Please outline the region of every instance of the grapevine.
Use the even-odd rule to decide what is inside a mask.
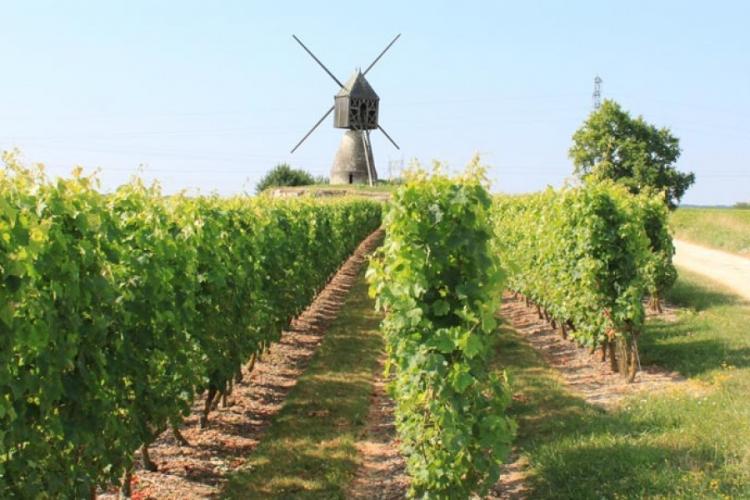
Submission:
[[[305,308],[361,240],[380,225],[380,203],[351,199],[324,201],[206,196],[164,196],[157,186],[147,186],[136,180],[107,195],[98,190],[96,179],[76,173],[72,178],[50,181],[40,169],[22,167],[13,154],[5,154],[6,168],[0,173],[0,497],[80,498],[90,496],[97,488],[121,484],[138,448],[147,445],[165,428],[178,425],[198,393],[226,392],[244,363],[262,354],[294,317]]]
[[[377,306],[386,311],[383,329],[387,343],[388,369],[395,372],[391,390],[396,402],[396,423],[411,480],[410,495],[427,498],[467,498],[472,494],[482,494],[498,479],[500,465],[509,451],[516,424],[504,414],[511,397],[507,386],[488,365],[497,336],[494,316],[503,283],[503,273],[491,247],[492,229],[490,222],[491,199],[483,183],[482,172],[476,161],[462,178],[452,179],[437,172],[430,176],[420,171],[415,171],[395,194],[385,217],[386,241],[368,271],[372,292],[377,298]]]
[[[633,196],[623,188],[610,182],[591,182],[583,186],[558,190],[549,189],[539,194],[515,197],[501,196],[495,199],[496,248],[503,261],[512,262],[509,288],[523,294],[529,302],[537,305],[540,314],[561,330],[563,337],[570,337],[593,350],[601,347],[603,359],[608,355],[613,368],[632,380],[638,367],[637,339],[643,328],[644,314],[642,300],[647,291],[657,298],[674,279],[674,269],[671,262],[673,248],[666,227],[666,212],[662,201],[644,194]]]

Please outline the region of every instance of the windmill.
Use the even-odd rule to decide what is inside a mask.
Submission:
[[[304,137],[296,144],[291,153],[295,152],[299,147],[328,116],[334,112],[334,127],[346,129],[331,169],[330,184],[339,184],[367,183],[372,186],[377,179],[370,139],[370,130],[379,129],[397,150],[399,147],[378,122],[379,98],[365,77],[373,67],[398,39],[402,35],[398,34],[362,73],[358,68],[345,84],[335,77],[328,69],[303,43],[296,35],[291,35],[299,44],[337,84],[341,90],[334,96],[334,105],[321,117]]]

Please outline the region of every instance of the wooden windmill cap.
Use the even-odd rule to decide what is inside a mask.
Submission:
[[[343,88],[337,93],[336,97],[351,97],[365,99],[370,99],[379,100],[379,98],[364,76],[361,71],[357,70],[345,84]]]

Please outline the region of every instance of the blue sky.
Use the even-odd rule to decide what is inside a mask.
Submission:
[[[685,2],[571,2],[302,2],[200,1],[54,2],[0,0],[0,150],[18,146],[28,162],[44,162],[52,174],[66,174],[74,164],[100,168],[103,186],[110,189],[139,171],[144,178],[160,180],[168,192],[189,188],[230,193],[252,190],[256,181],[276,163],[287,162],[320,175],[327,175],[342,133],[327,120],[293,156],[288,151],[331,104],[337,87],[291,39],[294,32],[344,81],[357,66],[365,67],[397,32],[403,36],[367,77],[381,98],[381,123],[402,147],[398,152],[377,132],[372,139],[380,176],[387,176],[389,162],[439,159],[458,169],[477,151],[483,155],[496,191],[521,192],[561,185],[573,170],[567,155],[571,136],[590,111],[594,75],[603,77],[603,95],[658,126],[669,126],[680,139],[683,152],[678,168],[696,172],[697,182],[682,201],[704,205],[750,200],[750,2]]]

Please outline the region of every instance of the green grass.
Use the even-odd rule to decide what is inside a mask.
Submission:
[[[519,423],[518,450],[529,460],[529,498],[750,498],[750,305],[697,275],[683,272],[667,300],[685,309],[674,322],[652,321],[640,342],[644,363],[655,363],[689,377],[688,382],[663,394],[644,394],[626,401],[619,409],[607,412],[568,392],[555,371],[512,329],[502,329],[496,365],[509,371],[516,396],[510,410]],[[349,297],[346,308],[328,332],[320,349],[248,462],[248,468],[232,477],[223,494],[231,498],[342,498],[359,464],[355,444],[364,428],[376,359],[383,346],[377,330],[380,317],[374,313],[361,278]]]
[[[498,350],[498,363],[510,372],[517,397],[510,410],[519,421],[518,448],[529,459],[531,498],[637,498],[645,497],[682,498],[750,498],[750,312],[750,307],[720,287],[693,275],[682,273],[668,300],[686,309],[675,322],[656,321],[649,324],[640,346],[644,362],[657,363],[691,378],[688,382],[666,394],[656,395],[645,394],[626,401],[620,409],[608,413],[590,405],[567,391],[556,374],[524,340],[511,330],[505,329]]]
[[[329,184],[318,184],[302,186],[292,186],[272,187],[268,189],[277,189],[279,188],[292,191],[322,191],[331,190],[335,191],[340,190],[344,191],[381,192],[390,192],[395,190],[399,187],[397,184],[385,183],[378,183],[373,186],[371,186],[364,184],[337,184],[333,185]]]
[[[356,444],[366,421],[374,373],[383,344],[378,329],[381,318],[374,310],[373,302],[367,295],[367,286],[361,274],[339,316],[328,330],[314,358],[288,397],[283,408],[273,421],[259,446],[249,457],[245,468],[231,478],[223,493],[224,497],[241,499],[264,498],[344,498],[346,489],[359,465]]]
[[[670,217],[670,224],[677,238],[746,256],[750,256],[750,210],[744,209],[716,208],[689,208],[678,208]]]

